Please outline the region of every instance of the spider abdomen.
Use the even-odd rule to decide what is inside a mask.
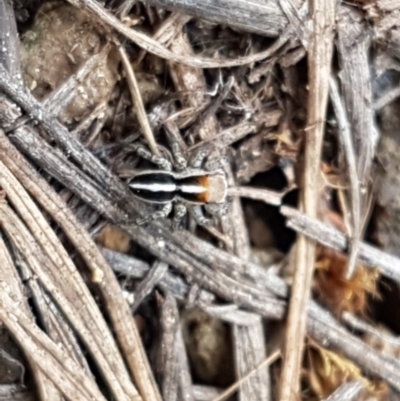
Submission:
[[[190,173],[181,174],[167,171],[156,171],[142,171],[133,178],[129,185],[135,195],[145,201],[153,203],[167,203],[177,199],[196,204],[219,203],[224,202],[226,195],[227,185],[225,177],[223,173],[218,171],[211,173],[205,172],[201,170]]]

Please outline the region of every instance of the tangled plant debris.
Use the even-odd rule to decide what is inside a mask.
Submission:
[[[399,1],[367,0],[336,4],[334,0],[287,1],[203,0],[61,0],[25,2],[0,0],[0,341],[0,399],[189,401],[200,400],[378,400],[397,399],[400,390],[399,333],[396,287],[400,284],[399,151]],[[208,202],[196,192],[213,191],[204,180],[215,170],[226,178],[228,203],[223,207]],[[176,206],[168,218],[158,212],[166,197],[183,198],[204,199],[188,215]],[[155,180],[139,184],[152,193],[137,199],[128,184],[142,170],[151,170]],[[201,156],[205,162],[185,188],[179,187],[186,162]],[[142,216],[160,216],[142,227],[134,223]],[[173,213],[182,214],[182,225],[173,230]],[[168,183],[170,164],[180,173]]]

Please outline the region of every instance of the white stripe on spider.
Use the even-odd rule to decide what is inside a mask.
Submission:
[[[141,190],[145,190],[153,192],[174,192],[177,188],[178,187],[174,184],[166,183],[156,183],[152,182],[154,183],[131,183],[130,186],[131,188]]]
[[[184,184],[179,186],[179,189],[184,193],[197,194],[205,192],[208,189],[199,185],[186,185]]]

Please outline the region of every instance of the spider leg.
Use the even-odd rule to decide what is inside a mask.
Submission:
[[[178,202],[174,204],[174,216],[172,224],[172,229],[174,230],[178,229],[183,218],[187,213],[187,208],[185,204]]]
[[[166,159],[163,157],[154,155],[144,146],[140,144],[131,144],[130,146],[129,144],[129,149],[136,153],[136,154],[144,159],[149,161],[157,165],[162,169],[164,170],[171,171],[172,169],[171,163]]]
[[[136,224],[140,226],[150,222],[158,219],[167,217],[170,213],[172,209],[172,202],[169,202],[164,205],[161,209],[146,216],[139,218],[135,221]]]
[[[190,166],[191,167],[195,169],[200,169],[204,161],[204,160],[208,154],[208,151],[204,149],[200,149],[197,153],[195,153],[193,157],[191,159],[189,164]]]
[[[189,210],[196,221],[199,225],[205,226],[209,226],[213,224],[213,220],[208,218],[204,216],[203,211],[201,205],[194,205],[190,207]]]
[[[222,154],[218,154],[218,156],[217,157],[210,155],[205,166],[204,166],[207,171],[211,171],[221,169],[225,171],[226,170],[226,166],[229,165],[229,159],[226,155]]]
[[[168,141],[169,147],[171,150],[175,163],[175,167],[179,170],[184,170],[187,166],[187,161],[185,157],[183,156],[178,140],[174,137],[172,133],[167,130],[166,131],[167,135],[166,136]]]
[[[221,217],[226,215],[228,211],[228,206],[230,205],[226,201],[222,203],[217,203],[204,205],[205,210],[212,215]]]

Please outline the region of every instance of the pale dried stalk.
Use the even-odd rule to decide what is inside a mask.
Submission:
[[[157,364],[161,372],[162,391],[163,401],[179,401],[180,385],[179,377],[180,373],[180,365],[177,338],[177,334],[180,329],[179,313],[176,301],[172,295],[167,293],[165,298],[161,307],[160,320],[160,324],[162,331],[162,335],[159,350],[159,361]]]
[[[21,309],[19,303],[14,301],[4,288],[0,292],[0,319],[16,339],[24,351],[26,351],[30,358],[34,358],[36,366],[53,382],[68,399],[78,399],[84,401],[106,401],[94,381],[87,376],[80,366],[75,363],[66,353],[64,349],[58,344],[53,343],[42,330],[39,329],[24,313]]]
[[[333,49],[333,28],[335,20],[335,10],[336,2],[332,0],[315,0],[310,2],[310,9],[313,25],[308,52],[309,62],[309,91],[307,125],[305,136],[305,155],[304,188],[301,195],[301,206],[307,215],[316,217],[318,202],[318,190],[316,186],[320,172],[320,161],[325,117],[329,91],[329,74]],[[302,360],[306,327],[306,307],[310,292],[311,281],[315,260],[315,243],[300,234],[296,243],[295,256],[296,266],[289,308],[288,323],[285,341],[285,349],[281,379],[280,401],[293,401],[297,399],[300,386],[300,372]]]
[[[229,26],[237,30],[251,32],[270,37],[277,37],[285,27],[288,22],[282,12],[282,7],[279,7],[278,1],[274,0],[267,1],[259,0],[200,0],[141,0],[145,5],[163,8],[182,14],[187,14],[192,16],[197,19],[204,19],[225,26]]]
[[[369,64],[370,58],[371,34],[369,25],[362,11],[343,3],[339,9],[336,28],[337,32],[337,50],[341,70],[339,75],[341,82],[342,93],[351,126],[351,132],[356,158],[358,177],[360,181],[360,189],[366,195],[362,200],[362,214],[367,206],[368,183],[378,138],[378,132],[375,127],[374,114],[372,103],[372,78]]]
[[[341,400],[352,401],[357,400],[363,388],[363,386],[360,382],[356,381],[352,381],[350,382],[344,383],[332,394],[327,398],[323,401],[343,401]]]
[[[294,230],[327,247],[343,252],[347,249],[347,239],[344,234],[339,231],[332,226],[324,223],[316,219],[311,218],[297,210],[286,206],[281,206],[280,211],[287,219],[287,226]],[[360,242],[359,249],[359,257],[360,261],[365,267],[378,268],[381,274],[400,284],[400,258],[382,251],[365,243]]]
[[[258,365],[259,361],[266,356],[264,337],[264,329],[260,318],[251,328],[233,324],[233,341],[235,349],[235,356],[236,372],[239,378]],[[199,108],[209,101],[209,96],[206,95],[207,88],[203,72],[192,67],[170,63],[170,70],[177,92],[189,93],[189,96],[182,96],[182,104],[186,107]],[[240,200],[237,196],[232,202],[226,216],[221,219],[222,230],[224,234],[233,240],[233,246],[230,250],[245,260],[249,259],[250,252],[249,239]],[[268,400],[270,395],[269,380],[269,372],[265,370],[259,370],[255,376],[240,389],[239,400],[244,401],[250,401],[256,393],[262,394],[261,399]],[[214,110],[210,110],[200,121],[200,125],[195,133],[203,140],[215,137],[220,129],[215,113],[219,103],[215,103]],[[171,47],[175,54],[192,55],[192,49],[178,26],[179,31]],[[224,167],[228,177],[228,182],[231,187],[235,184],[231,168],[227,163]],[[215,154],[210,155],[209,162],[222,159],[223,153],[222,149],[216,149]],[[226,95],[231,86],[226,86],[225,93],[221,93],[220,103]],[[249,332],[254,336],[253,341],[242,341],[248,338]]]
[[[232,385],[216,398],[211,401],[223,401],[227,399],[229,397],[236,392],[240,385],[247,380],[254,374],[258,371],[257,370],[270,365],[280,358],[281,354],[280,350],[276,351],[262,362],[259,366],[250,372]]]
[[[217,60],[210,58],[206,58],[198,56],[191,56],[176,54],[170,51],[161,45],[154,39],[139,31],[131,29],[120,22],[115,16],[111,14],[97,2],[92,0],[68,0],[69,3],[84,10],[93,15],[108,29],[112,28],[136,44],[143,49],[166,60],[177,62],[197,68],[219,68],[239,66],[249,64],[269,58],[273,54],[286,43],[290,35],[291,27],[286,27],[272,46],[266,50],[256,54],[248,56],[239,57],[232,60]]]
[[[53,218],[56,223],[60,226],[86,263],[95,278],[100,278],[104,276],[99,288],[125,358],[141,394],[145,401],[159,401],[160,397],[158,389],[153,377],[138,331],[118,282],[113,272],[86,231],[77,221],[64,202],[49,185],[27,162],[11,144],[5,136],[0,131],[0,157],[8,167],[18,178],[27,190],[34,196],[37,201]]]
[[[188,22],[192,17],[183,14],[177,13],[172,13],[166,18],[156,30],[153,35],[152,38],[158,42],[163,45],[168,45],[173,38],[175,34],[176,28],[175,29],[176,24],[182,26]],[[139,55],[135,60],[135,65],[139,65],[147,53],[147,50],[142,49],[139,54]]]
[[[278,192],[266,189],[256,188],[248,186],[241,186],[239,187],[232,187],[228,188],[228,192],[229,196],[234,196],[242,198],[246,198],[261,201],[271,205],[278,206],[282,205],[282,198],[285,196],[286,192]]]
[[[37,255],[42,254],[43,258],[42,264],[37,260],[30,266],[41,279],[43,274],[47,276],[47,282],[52,288],[53,292],[47,287],[76,328],[85,343],[91,351],[110,387],[113,391],[117,399],[124,400],[129,396],[133,399],[138,396],[136,389],[133,387],[113,338],[94,300],[65,250],[41,213],[17,180],[13,176],[4,164],[0,161],[0,183],[10,200],[28,225],[41,249],[33,250],[38,247],[31,238],[32,253],[31,262],[35,260]],[[22,245],[21,240],[22,233],[25,232],[26,239],[30,237],[22,223],[18,221],[9,208],[1,205],[2,222],[7,233],[27,260],[27,247]],[[15,231],[17,223],[20,228],[20,236]],[[41,265],[38,270],[38,261]],[[46,266],[49,270],[45,273]]]
[[[12,262],[12,258],[7,249],[2,238],[0,238],[0,259],[2,263],[0,271],[0,284],[2,287],[6,286],[9,294],[11,294],[12,298],[18,305],[22,314],[23,312],[34,325],[35,320],[23,292],[23,288],[15,267]],[[61,396],[60,393],[53,382],[40,370],[38,368],[36,361],[35,354],[22,343],[21,347],[27,359],[34,377],[37,390],[40,400],[59,400]]]
[[[0,50],[0,64],[4,66],[10,73],[13,79],[18,85],[22,86],[23,82],[21,72],[19,68],[20,64],[20,53],[15,49],[19,49],[18,32],[13,7],[13,3],[8,0],[0,0],[0,41],[1,45]]]
[[[381,95],[380,98],[375,101],[373,105],[373,109],[377,111],[380,110],[394,101],[399,97],[400,97],[400,86],[392,88],[391,89]]]
[[[114,42],[115,42],[121,58],[122,64],[126,73],[126,77],[130,91],[134,108],[133,112],[136,113],[142,132],[145,138],[150,149],[154,155],[159,156],[160,152],[157,146],[148,118],[147,114],[145,110],[142,98],[136,77],[131,64],[128,57],[127,53],[118,40],[114,37]]]
[[[346,279],[350,279],[355,270],[362,228],[361,225],[361,203],[359,190],[360,186],[357,169],[356,160],[349,124],[344,107],[341,101],[337,84],[335,78],[331,76],[330,83],[330,95],[338,124],[340,142],[344,152],[348,169],[348,174],[350,186],[350,192],[349,201],[351,209],[351,222],[349,246],[349,255],[347,264]]]
[[[266,344],[263,326],[261,316],[252,324],[244,326],[235,324],[233,326],[233,338],[235,342],[235,360],[237,375],[239,379],[245,377],[247,373],[256,369],[256,374],[254,374],[245,381],[241,383],[239,396],[241,400],[251,401],[256,399],[259,401],[267,401],[271,400],[271,384],[268,366],[261,368],[256,368],[266,359]]]
[[[54,116],[58,116],[62,109],[70,103],[76,95],[78,86],[80,86],[85,79],[94,69],[98,65],[107,57],[112,46],[108,41],[100,52],[92,56],[80,67],[76,73],[71,76],[61,85],[51,92],[49,96],[42,101],[42,105],[48,113]]]

